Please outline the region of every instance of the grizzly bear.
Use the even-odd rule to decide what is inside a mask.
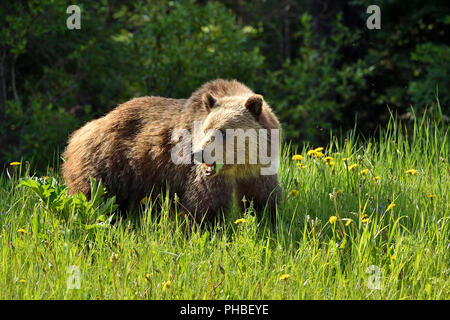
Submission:
[[[90,198],[90,177],[100,180],[110,195],[115,195],[120,207],[125,209],[135,205],[144,197],[167,189],[172,195],[177,194],[184,209],[197,220],[214,218],[229,207],[235,193],[238,200],[252,201],[257,213],[267,207],[269,212],[274,213],[280,191],[277,170],[263,174],[262,168],[268,168],[259,154],[255,157],[249,151],[253,143],[258,148],[277,153],[271,157],[278,162],[279,133],[276,137],[272,134],[280,130],[279,121],[263,98],[238,81],[217,79],[206,83],[193,93],[189,99],[174,99],[154,96],[135,98],[119,106],[101,118],[91,121],[71,135],[63,157],[62,173],[71,194],[81,192]],[[220,153],[227,155],[225,160],[206,160]],[[246,141],[236,148],[234,141]],[[234,136],[228,137],[229,130]],[[211,152],[205,154],[208,147]],[[222,145],[217,144],[221,139]]]

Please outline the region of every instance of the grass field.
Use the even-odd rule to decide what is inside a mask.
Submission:
[[[174,199],[162,195],[153,203],[144,201],[138,217],[117,221],[111,226],[108,222],[108,211],[112,203],[103,204],[102,197],[89,201],[79,197],[74,200],[66,195],[57,168],[49,170],[46,177],[20,183],[21,179],[31,176],[25,161],[9,165],[0,178],[0,299],[450,299],[449,222],[450,200],[449,131],[445,124],[435,125],[426,120],[414,123],[408,131],[393,121],[374,139],[357,142],[352,134],[343,142],[331,137],[328,145],[322,150],[315,146],[306,146],[300,151],[285,145],[281,159],[280,178],[284,193],[278,211],[276,226],[265,219],[255,219],[249,202],[245,212],[235,205],[224,220],[214,225],[198,226],[185,216]]]

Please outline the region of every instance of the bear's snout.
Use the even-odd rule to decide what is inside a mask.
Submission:
[[[214,160],[212,163],[208,163],[205,158],[204,154],[205,150],[196,150],[198,151],[194,151],[194,161],[197,163],[201,163],[202,165],[202,170],[206,176],[211,176],[217,173],[218,173],[217,170],[216,163]]]

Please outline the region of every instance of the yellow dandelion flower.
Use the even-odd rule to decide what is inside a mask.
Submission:
[[[239,218],[241,219],[238,219],[233,223],[238,224],[244,223],[247,221],[243,218]]]
[[[392,204],[389,204],[386,210],[386,212],[391,210],[397,205],[394,203],[390,203]]]
[[[337,217],[335,216],[331,216],[329,219],[329,223],[333,225],[337,221]]]
[[[364,223],[368,223],[369,221],[369,219],[368,215],[364,213],[361,217],[361,222]]]
[[[19,282],[22,283],[26,283],[26,280],[24,279],[20,279]]]
[[[435,194],[428,194],[427,197],[431,199],[433,199],[437,197]]]
[[[152,274],[148,273],[145,275],[145,278],[148,280],[150,280],[150,279],[152,276]]]
[[[298,196],[299,192],[296,190],[292,190],[288,195],[288,197],[294,197],[294,198]]]
[[[315,148],[314,151],[316,152],[320,152],[324,150],[324,148],[322,147],[317,147],[319,148]]]
[[[319,151],[318,153],[317,151],[313,154],[314,156],[314,158],[324,157],[324,154],[323,153]]]
[[[406,170],[405,173],[411,175],[415,175],[417,172],[417,170],[415,169],[408,169],[410,170]]]
[[[328,157],[324,157],[323,160],[327,165],[331,166],[331,167],[335,165],[335,161],[334,163],[333,159],[334,161],[333,157],[327,156]]]
[[[297,154],[293,156],[292,159],[293,160],[299,161],[303,160],[303,156],[298,154]]]
[[[27,234],[28,232],[24,229],[21,228],[17,230],[20,234]]]
[[[346,161],[351,161],[352,160],[352,156],[344,158],[341,160]]]
[[[396,260],[396,254],[394,254],[390,257],[391,261]]]
[[[115,253],[113,253],[110,258],[111,259],[109,259],[111,263],[112,263],[118,260],[118,255]]]
[[[369,169],[364,169],[360,171],[359,174],[360,175],[367,175],[365,174],[369,173]]]
[[[302,168],[300,169],[305,169],[307,166],[305,164],[301,163],[297,163],[297,167]]]
[[[348,222],[345,223],[345,226],[349,226],[351,224],[352,220],[350,219],[346,221]]]
[[[18,166],[22,163],[20,162],[14,161],[16,162],[12,162],[8,165],[13,166]]]
[[[163,288],[162,290],[164,291],[170,287],[172,283],[172,282],[173,281],[169,280],[165,282],[164,281]]]
[[[287,280],[292,277],[291,276],[290,274],[282,274],[279,279],[279,280],[284,281],[282,280]]]
[[[350,171],[356,168],[357,166],[357,164],[353,164],[349,166],[348,169]]]
[[[378,181],[382,178],[380,176],[376,176],[373,178],[374,181]]]

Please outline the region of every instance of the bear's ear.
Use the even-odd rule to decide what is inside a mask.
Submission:
[[[260,95],[256,94],[250,97],[249,97],[245,104],[246,109],[248,109],[253,115],[257,117],[261,114],[263,101],[263,97]]]
[[[204,107],[208,113],[210,112],[217,100],[211,93],[207,92],[202,97],[202,102]]]

